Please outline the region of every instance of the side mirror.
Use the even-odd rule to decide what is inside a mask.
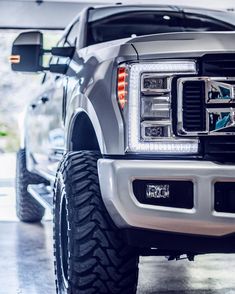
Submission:
[[[13,44],[12,50],[12,54],[10,58],[11,66],[13,71],[28,72],[38,72],[43,70],[43,36],[41,32],[37,31],[30,32],[25,32],[20,34],[15,40]]]
[[[10,57],[11,67],[13,71],[28,72],[38,72],[48,70],[54,73],[65,74],[68,68],[68,64],[66,63],[50,64],[49,67],[43,67],[43,54],[50,54],[53,56],[72,58],[75,51],[75,47],[54,47],[49,50],[43,50],[43,34],[38,31],[33,31],[31,32],[26,32],[22,33],[17,37],[13,43],[12,51],[12,55]]]

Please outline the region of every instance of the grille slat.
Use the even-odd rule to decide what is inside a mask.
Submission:
[[[232,77],[235,76],[235,55],[233,54],[216,54],[214,55],[206,55],[201,59],[202,65],[202,75],[207,76],[217,76],[224,77],[228,76]]]
[[[224,157],[227,155],[228,155],[230,160],[234,160],[235,152],[235,138],[231,136],[227,137],[228,136],[224,137],[217,137],[209,138],[207,137],[203,138],[205,153],[205,154],[218,156],[219,155]]]
[[[184,83],[183,92],[183,122],[185,131],[192,132],[202,131],[205,130],[206,125],[205,124],[205,101],[204,103],[205,97],[205,90],[204,85],[205,85],[203,81],[187,81]]]

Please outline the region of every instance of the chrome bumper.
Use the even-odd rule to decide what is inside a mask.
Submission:
[[[201,161],[178,161],[122,160],[100,159],[98,162],[98,170],[102,197],[108,211],[115,224],[120,228],[134,227],[180,233],[219,236],[235,233],[235,214],[229,213],[223,213],[214,211],[214,183],[218,181],[235,182],[235,165],[224,165],[211,162]],[[149,205],[139,203],[134,195],[132,187],[132,183],[134,179],[169,180],[191,180],[194,184],[194,209],[185,209],[159,206]]]

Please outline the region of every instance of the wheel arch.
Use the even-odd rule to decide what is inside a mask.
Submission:
[[[103,155],[105,152],[105,147],[100,126],[98,122],[98,118],[94,123],[88,114],[84,109],[78,109],[71,118],[69,125],[69,129],[67,133],[67,140],[66,138],[67,146],[67,151],[71,151],[92,150],[101,152]]]
[[[65,133],[66,151],[79,151],[86,146],[90,147],[88,140],[94,141],[89,138],[88,133],[85,131],[86,127],[86,123],[90,126],[89,130],[91,135],[95,134],[99,147],[100,154],[124,154],[124,131],[123,122],[120,111],[116,102],[108,96],[103,95],[101,100],[100,96],[92,96],[89,98],[84,94],[79,93],[71,98],[67,107],[68,112],[66,113],[65,124]],[[91,149],[82,149],[85,150],[98,150],[93,147],[98,145],[94,144]],[[78,142],[78,140],[85,140],[84,144]],[[99,89],[103,88],[103,84],[99,84]],[[76,146],[76,149],[73,147]]]

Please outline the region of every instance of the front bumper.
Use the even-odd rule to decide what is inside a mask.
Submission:
[[[204,161],[177,161],[147,160],[123,160],[101,159],[98,162],[98,170],[102,197],[108,211],[115,224],[120,228],[139,228],[178,233],[203,235],[210,236],[224,236],[230,234],[235,233],[235,213],[228,213],[216,212],[214,209],[214,183],[222,181],[225,182],[235,182],[235,165],[227,165]],[[187,209],[150,205],[139,203],[133,193],[132,182],[136,179],[165,180],[189,180],[193,182],[194,186],[194,207],[191,209]]]

